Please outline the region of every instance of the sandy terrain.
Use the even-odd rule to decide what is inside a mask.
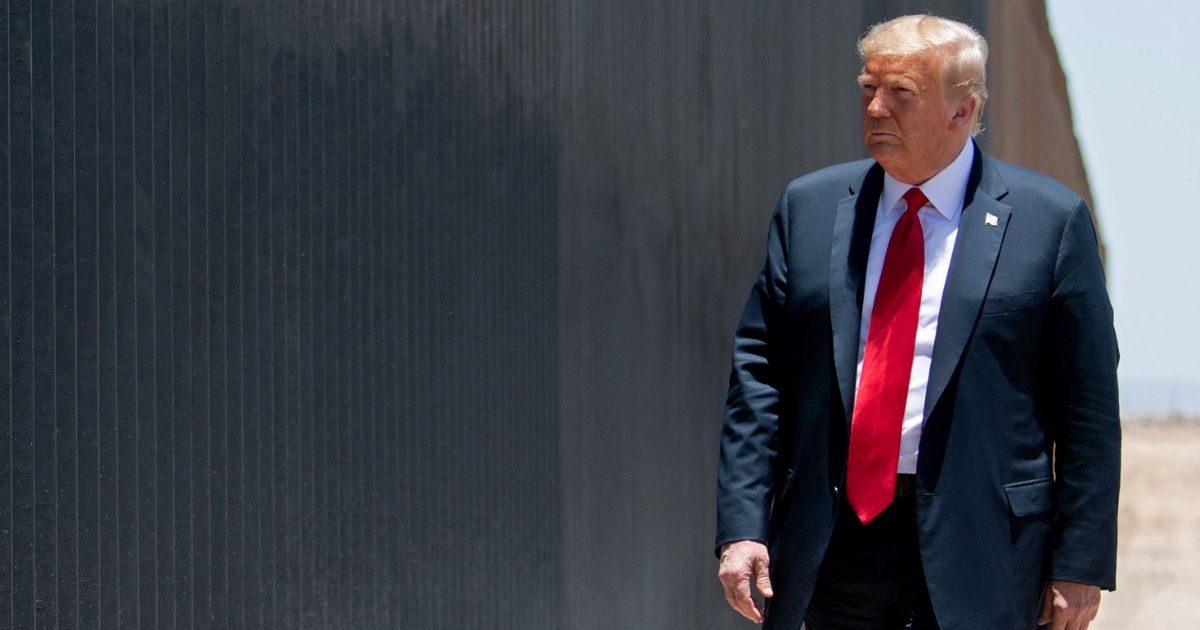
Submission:
[[[1119,531],[1117,591],[1103,595],[1099,615],[1090,627],[1094,630],[1167,629],[1200,628],[1200,426],[1174,427],[1127,427],[1123,435],[1123,468]]]

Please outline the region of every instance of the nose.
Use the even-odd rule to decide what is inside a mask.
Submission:
[[[882,99],[883,90],[877,90],[872,96],[866,107],[866,112],[869,116],[877,118],[883,118],[890,115],[890,111]]]

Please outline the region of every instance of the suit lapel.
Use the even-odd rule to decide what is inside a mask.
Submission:
[[[942,300],[925,401],[926,422],[947,388],[973,330],[988,290],[1011,214],[1010,208],[999,201],[1007,194],[1007,188],[987,157],[977,148]],[[860,188],[838,202],[832,237],[829,291],[834,363],[846,420],[851,418],[856,378],[863,288],[872,231],[882,184],[882,169],[876,164],[863,174]],[[936,432],[938,427],[926,427]]]
[[[941,303],[924,408],[927,422],[955,372],[964,349],[973,331],[990,284],[1011,214],[1010,208],[999,201],[1008,191],[989,160],[976,148],[975,161],[968,184],[966,197]]]
[[[882,170],[876,163],[865,172],[859,183],[850,189],[850,195],[838,201],[832,237],[829,291],[834,361],[837,380],[843,404],[846,421],[850,419],[856,380],[863,287],[872,231],[882,184]]]

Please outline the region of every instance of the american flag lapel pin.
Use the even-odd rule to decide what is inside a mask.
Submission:
[[[985,224],[992,227],[998,227],[998,217],[990,212],[985,214]]]

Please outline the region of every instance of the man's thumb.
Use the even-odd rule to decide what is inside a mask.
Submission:
[[[763,555],[755,559],[754,567],[756,580],[756,586],[758,590],[764,597],[769,598],[773,596],[773,592],[770,580],[769,573],[768,559]]]

